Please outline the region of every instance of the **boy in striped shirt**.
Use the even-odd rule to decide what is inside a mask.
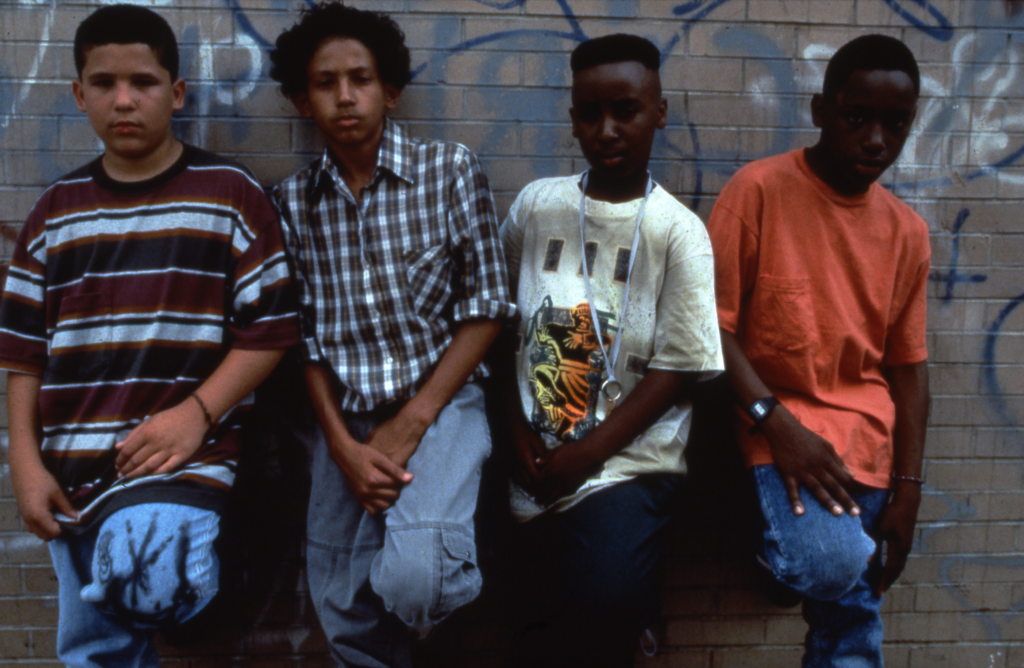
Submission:
[[[178,77],[177,43],[167,22],[148,9],[114,4],[95,11],[77,28],[74,51],[79,78],[72,83],[75,100],[104,144],[104,155],[55,181],[38,199],[18,239],[0,309],[0,368],[8,369],[9,462],[18,507],[27,529],[48,543],[60,585],[59,658],[69,666],[160,665],[151,637],[156,629],[182,622],[202,609],[217,591],[218,562],[211,546],[239,458],[241,422],[251,393],[298,338],[297,318],[276,215],[252,174],[239,165],[182,143],[171,135],[171,114],[184,106],[186,83]]]

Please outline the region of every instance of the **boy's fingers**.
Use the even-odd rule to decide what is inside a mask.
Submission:
[[[373,460],[375,467],[395,481],[406,484],[413,479],[413,475],[393,462],[385,456],[381,455]]]
[[[53,499],[54,506],[62,513],[70,517],[77,519],[78,517],[78,512],[61,489],[57,489]],[[53,519],[53,523],[58,531],[60,530],[59,524]]]
[[[784,478],[784,482],[789,500],[792,508],[795,515],[802,515],[805,510],[799,494],[799,484],[796,478],[787,474]]]

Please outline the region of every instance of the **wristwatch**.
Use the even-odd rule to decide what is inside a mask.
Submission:
[[[762,423],[769,417],[773,410],[779,403],[778,399],[771,395],[754,401],[746,411],[748,415],[754,423],[748,433],[752,435],[757,431]]]

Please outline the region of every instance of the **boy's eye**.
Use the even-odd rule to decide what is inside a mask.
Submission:
[[[845,115],[846,122],[852,125],[858,127],[864,124],[865,118],[863,114],[857,113],[849,113]]]
[[[580,122],[587,123],[593,123],[600,119],[600,111],[598,107],[589,105],[582,105],[575,108],[577,118]]]
[[[626,121],[633,118],[638,112],[636,105],[631,103],[627,104],[618,104],[613,106],[613,113],[616,119],[622,121]]]
[[[910,120],[908,115],[900,113],[888,115],[884,118],[883,122],[886,128],[889,132],[896,133],[902,132],[907,126]]]

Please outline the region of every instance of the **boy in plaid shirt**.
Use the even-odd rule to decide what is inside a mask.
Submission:
[[[409,627],[422,636],[455,609],[476,597],[481,585],[472,526],[482,464],[491,450],[479,380],[486,372],[480,362],[504,321],[516,313],[508,295],[491,194],[476,157],[461,145],[411,138],[387,117],[410,78],[408,49],[398,26],[387,15],[325,3],[312,8],[277,40],[271,75],[303,116],[314,120],[327,139],[323,155],[281,184],[275,192],[298,277],[303,308],[305,376],[320,426],[313,447],[313,484],[309,508],[307,557],[310,588],[335,659],[343,664],[400,666],[409,664]]]

